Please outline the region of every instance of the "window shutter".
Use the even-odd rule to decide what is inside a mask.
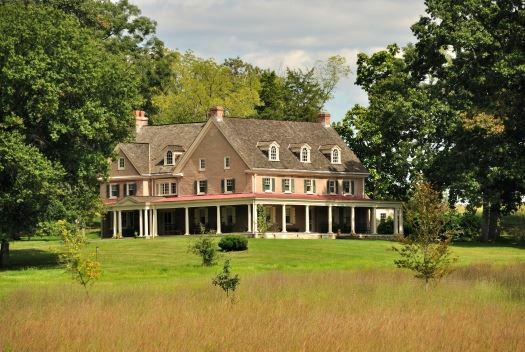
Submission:
[[[291,178],[291,192],[294,193],[294,187],[295,189],[294,184],[294,180],[295,179]]]
[[[338,180],[335,180],[335,193],[338,194],[339,194],[338,185],[339,184]]]
[[[107,198],[110,198],[111,197],[110,190],[110,186],[108,183],[106,186],[106,192]]]
[[[120,186],[121,185],[117,184],[117,197],[120,197]]]
[[[351,182],[351,194],[354,195],[355,193],[355,187],[353,179]]]
[[[265,187],[264,182],[265,178],[264,177],[260,180],[262,180],[262,187],[261,191],[264,192],[265,191]]]
[[[275,178],[271,178],[271,182],[272,192],[275,192]]]
[[[205,180],[204,183],[204,193],[207,193],[207,180]]]
[[[197,184],[198,181],[194,181],[194,194],[197,194],[198,193]]]
[[[313,193],[316,193],[316,180],[314,179],[312,180],[313,186]]]
[[[284,194],[285,190],[285,180],[283,177],[282,182],[282,191]]]
[[[327,194],[330,194],[330,184],[331,180],[327,180]]]
[[[124,195],[127,196],[128,194],[128,184],[126,184],[128,183],[124,184]]]
[[[235,179],[232,179],[232,192],[235,193]]]
[[[307,191],[307,181],[305,178],[304,183],[304,192],[306,195]]]
[[[226,188],[225,185],[225,179],[221,179],[221,193],[225,193]]]

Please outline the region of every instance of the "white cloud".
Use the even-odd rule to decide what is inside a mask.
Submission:
[[[131,0],[142,9],[144,15],[152,18],[158,22],[158,35],[169,47],[184,50],[191,49],[200,55],[216,58],[219,62],[226,58],[239,56],[249,62],[264,67],[282,70],[287,66],[298,68],[310,67],[316,60],[339,54],[346,57],[354,74],[341,83],[334,99],[326,107],[337,120],[355,103],[366,104],[366,94],[355,85],[355,63],[358,52],[372,53],[394,42],[403,45],[414,40],[409,27],[424,13],[424,0],[290,0],[286,1],[270,0]]]

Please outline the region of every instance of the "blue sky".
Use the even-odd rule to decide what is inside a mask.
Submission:
[[[345,1],[331,0],[318,1],[302,0],[277,1],[269,0],[130,0],[141,8],[143,14],[157,21],[157,33],[170,49],[190,50],[203,57],[213,57],[219,62],[228,57],[239,57],[258,66],[283,71],[285,67],[300,68],[310,67],[317,61],[338,54],[346,58],[352,70],[352,74],[338,85],[334,98],[324,108],[332,114],[332,120],[340,120],[353,104],[367,104],[366,94],[355,84],[356,57],[359,52],[372,53],[394,42],[402,46],[415,41],[409,28],[424,12],[424,0],[375,0],[367,1],[349,0]]]

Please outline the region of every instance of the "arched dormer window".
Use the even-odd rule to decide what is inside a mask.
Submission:
[[[278,161],[279,159],[279,149],[276,145],[272,144],[269,149],[269,160],[272,161]]]
[[[341,162],[340,153],[340,149],[338,148],[334,148],[332,149],[331,158],[331,163],[334,164],[340,164]]]
[[[170,150],[169,149],[166,153],[165,158],[165,165],[173,165],[173,152]]]
[[[307,146],[303,146],[301,149],[300,158],[301,162],[305,163],[309,163],[310,161],[310,150]]]

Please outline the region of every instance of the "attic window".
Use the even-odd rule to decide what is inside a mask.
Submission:
[[[125,168],[125,159],[122,157],[121,156],[118,160],[118,170],[124,170]]]
[[[305,146],[301,148],[300,158],[301,162],[306,163],[310,163],[310,149],[306,146]]]
[[[269,151],[269,160],[272,161],[278,161],[279,159],[279,150],[277,146],[275,145],[271,145]]]
[[[173,165],[173,152],[169,150],[166,152],[165,161],[165,165]]]
[[[331,158],[331,163],[334,164],[340,164],[341,162],[340,155],[340,151],[338,148],[334,148],[332,149]]]

